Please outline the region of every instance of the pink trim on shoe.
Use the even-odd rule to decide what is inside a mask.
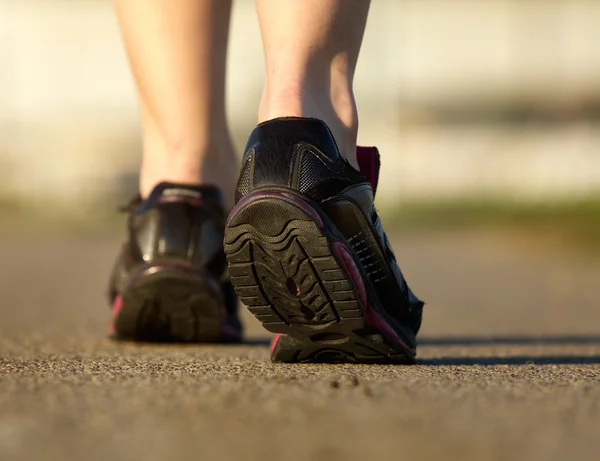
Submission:
[[[112,318],[108,330],[109,335],[114,335],[116,332],[115,322],[123,306],[123,300],[122,296],[117,296],[114,301],[112,307]]]
[[[284,334],[277,333],[279,334],[275,334],[275,335],[271,341],[270,345],[269,350],[270,355],[272,355],[276,346],[277,343],[283,335]]]
[[[405,350],[414,355],[416,354],[416,349],[409,346],[387,322],[381,315],[376,312],[368,302],[365,286],[359,271],[350,252],[342,242],[334,242],[332,245],[333,252],[340,263],[344,271],[352,281],[357,298],[363,310],[365,318],[365,324],[377,330],[390,340],[398,344]]]
[[[360,171],[370,183],[375,194],[377,188],[378,176],[377,168],[378,170],[377,159],[377,149],[374,147],[357,146],[357,161],[359,165]]]

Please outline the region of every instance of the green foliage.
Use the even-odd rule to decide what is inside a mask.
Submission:
[[[595,196],[574,201],[546,202],[534,203],[494,200],[478,200],[444,201],[412,203],[383,210],[384,222],[392,229],[414,228],[429,229],[476,228],[515,229],[530,230],[548,235],[553,235],[564,240],[570,240],[574,243],[595,246],[600,250],[600,196]]]

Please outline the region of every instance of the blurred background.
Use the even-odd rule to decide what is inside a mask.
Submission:
[[[600,41],[600,2],[593,0],[486,0],[374,0],[355,82],[361,117],[360,143],[378,145],[384,156],[380,200],[383,207],[420,202],[479,200],[526,203],[581,201],[600,193],[600,53],[597,45]],[[92,204],[114,205],[114,197],[134,190],[140,151],[137,111],[133,87],[109,0],[0,0],[0,200],[6,207],[33,207],[74,215]],[[259,33],[252,0],[238,0],[235,5],[229,58],[228,96],[229,118],[239,146],[256,122],[256,110],[262,83],[263,63]]]

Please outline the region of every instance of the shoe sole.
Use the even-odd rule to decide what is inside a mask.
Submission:
[[[261,190],[248,195],[233,208],[226,225],[224,246],[229,266],[231,280],[240,299],[268,331],[288,335],[296,340],[299,346],[293,350],[282,350],[274,343],[272,349],[273,361],[297,362],[415,363],[415,352],[370,305],[356,257],[348,244],[331,223],[315,206],[295,194],[276,190]]]
[[[221,293],[216,282],[190,269],[176,266],[161,265],[147,267],[131,276],[121,295],[115,299],[113,306],[113,322],[109,332],[113,338],[121,340],[152,342],[214,342],[223,340],[226,315]]]

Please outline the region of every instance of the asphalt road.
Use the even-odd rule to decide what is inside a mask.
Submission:
[[[541,243],[474,234],[415,233],[395,239],[397,256],[416,293],[428,302],[417,366],[274,365],[269,362],[265,335],[247,315],[248,344],[237,346],[156,346],[113,343],[104,337],[109,314],[104,298],[105,280],[119,242],[113,238],[71,237],[10,237],[0,241],[0,460],[281,460],[508,460],[600,460],[600,261],[573,256]]]

